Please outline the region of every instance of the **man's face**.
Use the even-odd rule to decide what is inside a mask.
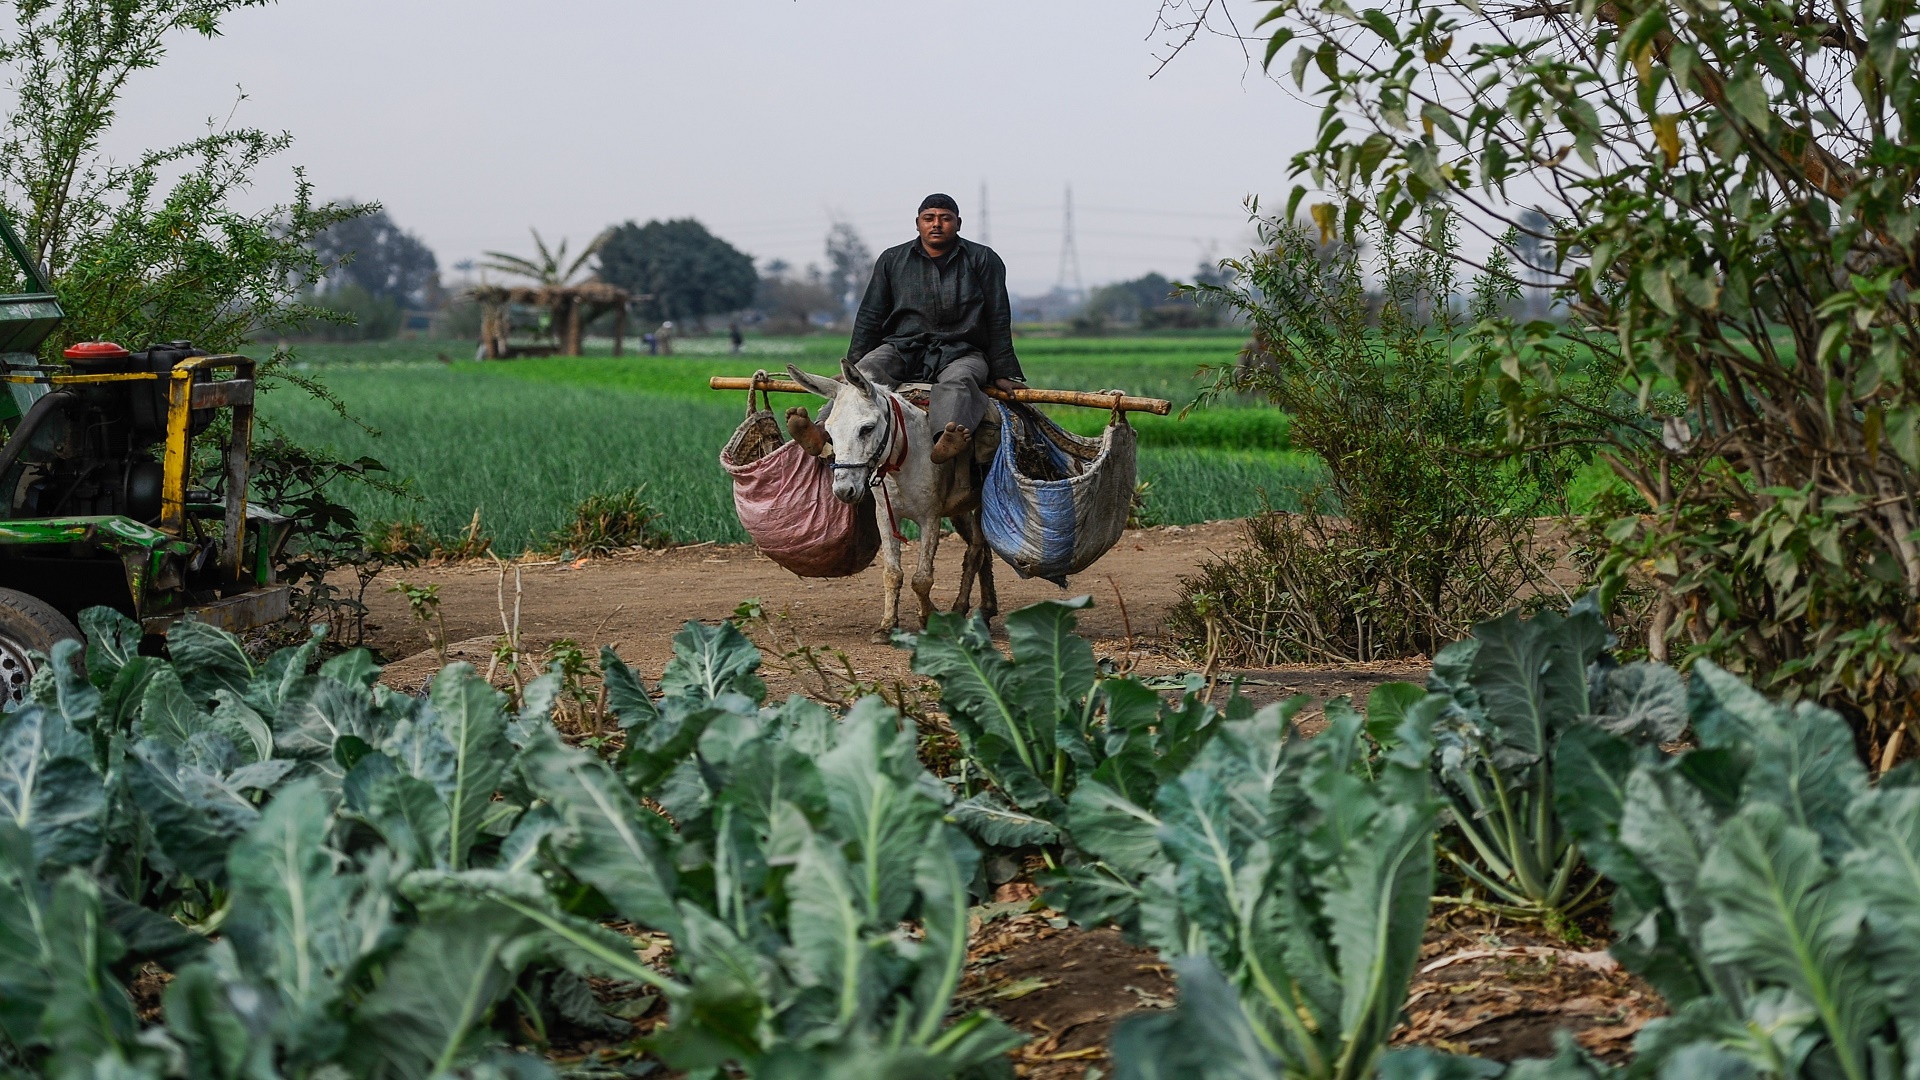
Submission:
[[[921,242],[930,253],[938,254],[952,247],[957,238],[961,222],[959,216],[952,211],[943,208],[931,207],[918,213],[916,224]]]

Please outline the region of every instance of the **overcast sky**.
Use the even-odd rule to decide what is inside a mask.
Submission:
[[[260,200],[285,198],[293,165],[304,165],[322,197],[376,200],[435,249],[444,270],[485,250],[530,251],[529,226],[577,245],[615,221],[692,216],[761,261],[818,262],[830,218],[852,221],[875,251],[911,237],[910,219],[921,195],[943,189],[961,203],[965,235],[987,240],[1005,257],[1015,291],[1045,291],[1060,275],[1063,191],[1072,184],[1081,275],[1088,286],[1156,271],[1185,278],[1200,260],[1243,251],[1252,238],[1240,201],[1256,193],[1278,206],[1288,190],[1286,160],[1311,140],[1315,113],[1248,64],[1238,43],[1204,36],[1151,80],[1168,35],[1152,35],[1157,0],[519,0],[286,0],[229,16],[218,40],[179,39],[163,66],[135,78],[109,145],[118,156],[195,136],[210,119],[292,132],[295,149],[262,176]],[[1265,6],[1230,0],[1245,27]]]

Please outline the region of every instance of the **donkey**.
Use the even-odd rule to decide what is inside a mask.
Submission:
[[[823,426],[829,438],[834,496],[852,505],[875,486],[882,489],[875,501],[883,547],[885,588],[881,623],[874,640],[887,641],[899,623],[899,601],[903,579],[900,521],[915,521],[920,534],[919,559],[911,584],[919,602],[922,627],[936,609],[931,594],[942,519],[949,519],[968,547],[953,612],[968,612],[975,580],[979,581],[982,614],[990,621],[997,613],[997,597],[992,574],[991,555],[980,520],[980,501],[968,455],[935,466],[928,454],[937,436],[926,412],[886,386],[874,384],[852,364],[843,360],[840,381],[787,367],[794,380],[833,403]]]

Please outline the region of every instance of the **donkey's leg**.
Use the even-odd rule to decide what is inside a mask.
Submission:
[[[969,544],[969,557],[975,561],[977,568],[977,577],[981,598],[979,610],[983,620],[990,623],[998,614],[997,593],[994,578],[994,554],[987,541],[981,516],[982,511],[977,505],[969,514],[973,527],[974,535]]]
[[[971,510],[951,518],[954,528],[967,545],[958,590],[950,612],[963,615],[970,611],[972,591],[979,567],[976,548],[980,547],[978,530]]]
[[[882,541],[883,577],[883,607],[881,625],[872,638],[878,643],[890,643],[893,630],[898,626],[898,606],[903,582],[902,547],[881,500],[875,500]]]
[[[936,610],[931,594],[935,571],[935,561],[941,533],[941,518],[937,512],[931,517],[918,520],[920,535],[916,572],[912,580],[912,587],[918,598],[922,629],[926,626],[931,616]]]

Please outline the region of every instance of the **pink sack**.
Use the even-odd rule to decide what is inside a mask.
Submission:
[[[720,455],[720,462],[733,478],[735,506],[740,521],[762,553],[802,577],[842,577],[856,574],[871,564],[881,542],[871,492],[852,506],[833,496],[830,464],[807,454],[797,442],[781,442],[779,424],[770,408],[750,413]]]

